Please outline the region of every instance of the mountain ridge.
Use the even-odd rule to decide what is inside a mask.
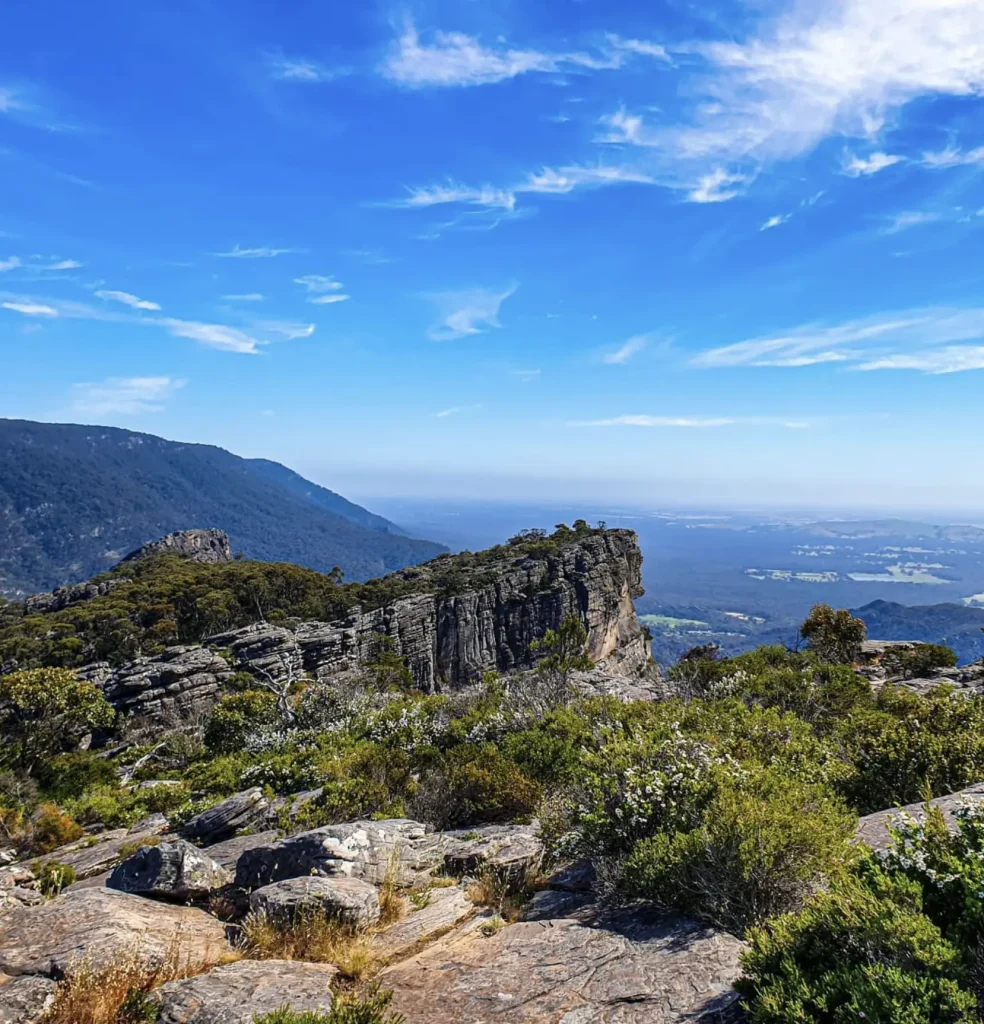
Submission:
[[[440,555],[446,550],[441,544],[408,537],[400,527],[275,462],[244,459],[216,446],[174,441],[125,428],[0,419],[0,594],[16,597],[87,579],[110,567],[129,551],[169,533],[192,528],[220,528],[230,535],[234,550],[256,560],[294,562],[323,572],[339,566],[347,578],[361,580],[383,575]]]

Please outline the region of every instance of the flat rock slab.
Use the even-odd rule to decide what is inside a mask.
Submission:
[[[57,984],[50,979],[38,976],[21,976],[10,979],[0,978],[0,1024],[39,1024],[54,1001]]]
[[[254,787],[232,796],[195,816],[187,822],[181,831],[185,837],[199,841],[207,846],[233,837],[236,832],[254,826],[264,819],[270,806],[259,787]]]
[[[152,897],[181,900],[201,899],[231,883],[233,874],[211,859],[207,853],[183,840],[177,839],[143,847],[116,866],[106,884],[109,888]]]
[[[505,927],[487,939],[474,929],[449,943],[443,942],[382,972],[381,986],[394,989],[393,1009],[405,1015],[406,1024],[444,1024],[451,1021],[487,1024],[706,1024],[725,1020],[738,998],[731,985],[740,973],[739,956],[744,944],[732,936],[683,920],[652,921],[637,914],[624,912],[606,919],[585,914],[546,922],[523,922]]]
[[[404,819],[390,819],[378,821],[360,821],[330,825],[295,835],[269,845],[248,850],[239,859],[236,871],[236,884],[244,888],[257,888],[284,879],[315,875],[328,877],[347,875],[380,884],[390,870],[397,873],[401,884],[410,884],[429,875],[429,871],[442,864],[442,854],[433,850],[418,851],[416,842],[431,830],[424,824]]]
[[[277,830],[268,830],[248,835],[238,836],[206,847],[207,855],[222,867],[234,872],[238,861],[244,852],[263,846],[267,846],[277,841],[278,835]]]
[[[358,927],[367,927],[377,922],[380,915],[378,891],[374,885],[361,879],[344,876],[332,877],[309,876],[282,880],[256,890],[250,895],[250,908],[255,913],[265,914],[273,923],[288,923],[298,917],[320,913]]]
[[[158,989],[155,996],[160,1006],[157,1024],[253,1024],[254,1018],[276,1010],[289,1003],[294,1011],[329,1011],[332,1003],[331,984],[337,972],[334,966],[285,960],[250,961],[244,960],[218,967],[204,974],[181,981],[169,982]]]
[[[519,825],[483,825],[474,829],[444,832],[440,837],[440,845],[444,855],[445,870],[454,875],[474,874],[490,869],[503,876],[518,880],[528,871],[537,869],[542,861],[545,850],[543,841],[532,827]]]
[[[165,831],[167,826],[166,820],[162,817],[148,827],[114,830],[95,836],[87,837],[57,849],[48,854],[26,862],[32,869],[47,861],[54,861],[71,866],[76,871],[76,880],[83,880],[102,873],[114,867],[120,858],[120,851],[125,846],[142,842]]]
[[[18,908],[0,915],[0,971],[10,975],[34,974],[59,977],[70,971],[74,962],[85,959],[98,968],[120,956],[137,954],[147,963],[159,962],[173,945],[177,943],[182,960],[194,965],[207,965],[219,962],[229,952],[224,925],[200,909],[164,904],[106,888],[93,888],[69,891],[37,907]]]
[[[857,839],[876,851],[886,850],[891,844],[889,826],[898,822],[900,814],[904,812],[921,822],[924,817],[923,803],[919,802],[899,808],[892,808],[871,814],[861,818],[856,832]],[[955,811],[966,805],[975,805],[984,801],[984,783],[979,783],[966,789],[931,800],[931,804],[941,809],[949,827],[956,832]]]
[[[408,916],[377,933],[374,938],[374,948],[388,960],[397,960],[409,954],[433,937],[440,935],[474,912],[475,908],[461,888],[454,886],[435,888],[427,891],[427,904],[419,908],[412,907]]]

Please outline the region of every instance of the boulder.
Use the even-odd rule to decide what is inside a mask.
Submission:
[[[56,984],[52,979],[37,976],[22,976],[8,979],[0,978],[0,1024],[40,1024],[55,998]]]
[[[259,787],[254,787],[232,796],[192,818],[183,827],[182,834],[188,838],[198,840],[207,846],[232,837],[236,832],[254,825],[264,819],[270,805]]]
[[[899,808],[892,808],[870,814],[860,819],[856,834],[857,839],[877,851],[885,850],[891,845],[889,826],[898,821],[901,814],[906,813],[918,821],[922,821],[924,817],[924,805],[921,801]],[[979,783],[963,790],[931,800],[931,804],[941,809],[950,828],[956,830],[955,812],[963,806],[976,805],[984,801],[984,783]]]
[[[216,963],[229,953],[223,924],[200,909],[164,904],[107,888],[94,888],[68,891],[38,907],[18,908],[5,912],[0,920],[0,972],[11,975],[36,974],[59,977],[70,971],[74,963],[84,959],[97,968],[108,964],[118,957],[137,955],[147,963],[160,962],[175,942],[179,943],[181,961],[197,967]]]
[[[449,874],[460,876],[477,874],[489,870],[508,880],[518,881],[529,872],[537,869],[542,861],[545,850],[543,842],[533,827],[520,825],[483,825],[473,829],[444,832],[436,839],[443,854],[445,869]]]
[[[391,819],[379,821],[360,821],[325,826],[247,851],[239,859],[236,870],[236,884],[245,888],[257,888],[280,880],[312,875],[328,877],[346,875],[380,884],[389,872],[397,872],[400,883],[407,884],[427,877],[429,871],[443,863],[443,855],[439,850],[430,848],[418,850],[415,841],[427,835],[429,827],[421,823],[404,819]]]
[[[208,856],[219,865],[233,872],[240,857],[247,851],[262,846],[267,846],[277,841],[278,833],[275,829],[236,837],[207,847]]]
[[[244,960],[217,967],[206,973],[184,980],[168,982],[153,994],[160,1008],[156,1024],[253,1024],[254,1018],[271,1012],[288,1003],[294,1011],[330,1011],[332,1002],[331,984],[337,972],[331,965],[282,960],[249,961]]]
[[[394,989],[393,1010],[404,1014],[407,1024],[445,1024],[450,1021],[466,1021],[471,1024],[709,1024],[724,1021],[736,1008],[738,996],[731,986],[740,973],[741,942],[732,936],[682,919],[648,919],[635,910],[604,917],[587,908],[565,918],[512,924],[485,938],[478,929],[462,929],[381,973],[381,987]]]
[[[109,888],[147,896],[178,900],[192,900],[207,897],[209,893],[231,883],[233,875],[198,848],[183,840],[177,839],[150,846],[145,846],[116,866],[106,884]]]
[[[416,906],[411,903],[409,913],[405,918],[390,925],[375,934],[374,946],[382,956],[391,961],[402,958],[432,938],[443,934],[474,912],[475,908],[462,889],[456,885],[425,890],[418,899],[423,905]]]
[[[276,923],[287,923],[299,916],[321,913],[357,927],[367,927],[377,922],[381,913],[377,888],[367,881],[342,875],[334,877],[310,876],[282,880],[255,890],[249,898],[252,912],[263,914]]]
[[[20,906],[35,906],[44,902],[44,897],[39,890],[18,886],[0,888],[0,910]]]

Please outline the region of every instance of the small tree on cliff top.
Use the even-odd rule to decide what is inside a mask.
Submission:
[[[807,647],[822,660],[830,663],[849,664],[857,661],[860,656],[862,643],[867,639],[866,625],[862,620],[853,616],[845,609],[835,610],[827,604],[820,603],[815,605],[801,627],[800,634],[807,642]]]

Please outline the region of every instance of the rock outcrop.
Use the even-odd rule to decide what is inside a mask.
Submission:
[[[897,822],[902,814],[906,814],[920,822],[925,818],[924,803],[918,802],[899,808],[891,808],[865,816],[860,819],[856,835],[857,839],[877,851],[884,850],[890,846],[891,842],[889,827]],[[975,806],[984,801],[984,783],[979,783],[959,791],[933,799],[930,803],[941,810],[947,823],[952,830],[956,830],[955,813],[961,808],[967,806]]]
[[[228,536],[224,531],[216,529],[190,529],[169,534],[158,540],[145,544],[122,559],[123,564],[159,555],[175,555],[200,563],[222,563],[232,561],[233,557]]]
[[[573,615],[588,628],[588,655],[609,675],[634,677],[651,668],[649,641],[635,615],[633,599],[642,595],[641,556],[635,533],[627,530],[606,530],[569,543],[547,558],[504,558],[462,571],[453,593],[429,592],[442,569],[446,571],[455,556],[447,556],[399,573],[386,579],[422,589],[422,593],[401,597],[374,611],[353,610],[343,622],[301,624],[291,630],[262,623],[208,638],[207,645],[229,650],[235,667],[250,670],[253,665],[276,675],[284,664],[295,663],[317,677],[329,678],[354,669],[378,656],[380,634],[389,637],[394,651],[404,658],[418,685],[427,691],[460,687],[477,681],[488,668],[506,672],[533,666],[535,658],[530,645]]]
[[[208,845],[231,838],[237,831],[254,826],[264,819],[270,806],[259,787],[254,787],[232,796],[190,819],[181,830],[185,836]]]
[[[59,611],[68,606],[106,595],[121,584],[131,582],[128,578],[115,577],[106,580],[81,582],[77,584],[58,587],[54,591],[36,594],[27,598],[25,604],[25,614],[41,614]]]
[[[154,845],[145,846],[116,866],[106,884],[111,889],[153,897],[180,901],[200,899],[232,882],[232,874],[209,857],[205,852],[183,840],[171,840]]]
[[[253,912],[264,915],[275,924],[289,923],[297,918],[320,914],[357,927],[367,927],[376,923],[380,916],[380,904],[377,887],[361,879],[344,876],[332,877],[315,876],[286,879],[255,890],[250,896],[250,907]]]

